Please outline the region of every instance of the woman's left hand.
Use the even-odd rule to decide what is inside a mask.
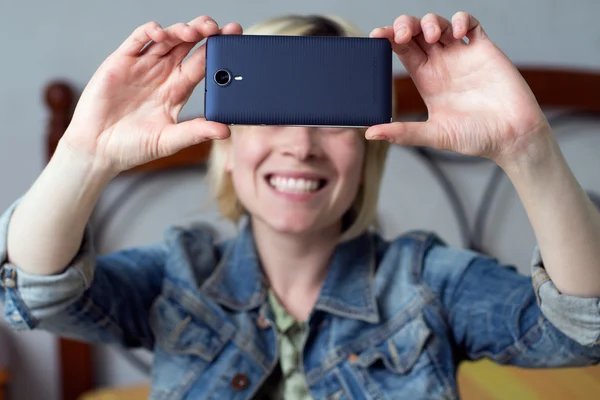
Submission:
[[[370,139],[385,139],[401,145],[423,146],[452,151],[466,155],[486,157],[495,161],[514,156],[518,157],[531,152],[540,139],[547,141],[550,131],[546,118],[530,89],[516,68],[504,53],[489,39],[477,19],[467,13],[459,12],[450,21],[434,14],[429,14],[421,19],[405,15],[398,17],[392,26],[375,29],[370,36],[376,38],[387,38],[413,80],[428,109],[428,120],[424,122],[397,122],[369,127],[365,136]],[[463,38],[468,38],[468,43]]]

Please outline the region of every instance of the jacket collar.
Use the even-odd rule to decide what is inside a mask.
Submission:
[[[319,310],[346,318],[361,320],[371,323],[380,322],[374,291],[374,276],[376,265],[376,254],[371,234],[367,232],[358,237],[338,245],[335,250],[322,288],[314,309]],[[250,223],[246,223],[235,238],[225,243],[224,254],[214,272],[202,285],[202,291],[212,299],[229,308],[239,311],[247,311],[261,307],[266,302],[268,285],[260,264],[253,237]]]

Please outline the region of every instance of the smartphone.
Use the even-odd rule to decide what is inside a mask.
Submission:
[[[392,118],[392,50],[388,39],[371,38],[307,36],[216,35],[208,38],[206,42],[205,91],[204,114],[206,119],[230,125],[275,125],[308,126],[365,127],[390,122]]]

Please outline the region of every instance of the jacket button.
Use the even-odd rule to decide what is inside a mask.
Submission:
[[[261,329],[265,329],[269,327],[270,325],[269,321],[261,315],[259,315],[257,319],[257,323],[258,325]]]
[[[235,390],[243,390],[247,388],[249,384],[249,380],[247,376],[243,374],[237,373],[233,378],[231,382],[232,388]]]

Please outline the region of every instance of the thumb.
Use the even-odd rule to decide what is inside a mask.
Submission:
[[[386,140],[390,142],[404,146],[432,147],[437,148],[439,139],[436,131],[430,121],[424,122],[396,122],[385,124],[376,125],[368,128],[365,134],[366,138],[370,140]]]
[[[203,118],[197,118],[192,120],[180,122],[176,124],[172,124],[165,127],[160,137],[158,145],[162,157],[171,155],[185,148],[193,146],[208,140],[227,139],[230,135],[230,130],[228,126],[220,123],[207,121]]]

